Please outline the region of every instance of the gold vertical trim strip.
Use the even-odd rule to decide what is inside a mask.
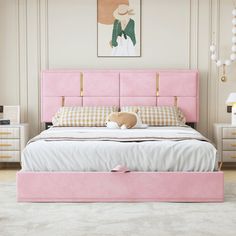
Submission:
[[[159,94],[159,82],[160,76],[159,78],[159,73],[157,73],[156,76],[156,95],[158,98]]]
[[[174,98],[174,106],[177,106],[178,104],[178,97],[176,95]]]
[[[62,105],[61,103],[62,107],[64,107],[65,103],[65,98],[66,97],[62,96]]]
[[[80,76],[80,96],[83,97],[83,74],[81,71]]]

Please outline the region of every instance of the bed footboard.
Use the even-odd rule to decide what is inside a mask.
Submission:
[[[19,171],[17,174],[17,200],[20,202],[148,202],[162,201],[169,202],[222,202],[224,199],[224,175],[222,171],[212,172],[130,172],[126,173],[114,172],[27,172]]]

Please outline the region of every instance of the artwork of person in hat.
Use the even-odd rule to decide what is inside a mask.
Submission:
[[[115,20],[113,24],[112,40],[111,40],[110,44],[112,48],[112,56],[135,56],[135,47],[136,43],[135,30],[135,21],[129,17],[133,15],[134,15],[133,11],[134,10],[129,8],[129,5],[123,4],[122,4],[118,6],[118,7],[113,13]]]

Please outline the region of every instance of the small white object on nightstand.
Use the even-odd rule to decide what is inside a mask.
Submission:
[[[20,124],[20,107],[19,105],[15,106],[5,106],[4,104],[3,109],[3,119],[8,120],[10,120],[10,124]]]
[[[15,125],[0,125],[0,162],[20,162],[21,160],[21,152],[24,148],[26,145],[28,141],[29,133],[28,124],[17,124]]]
[[[226,103],[228,106],[232,106],[232,109],[231,122],[232,125],[236,125],[236,93],[230,93],[230,94],[227,99],[226,102]]]

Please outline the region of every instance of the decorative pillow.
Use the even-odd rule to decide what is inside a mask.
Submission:
[[[101,127],[106,126],[106,120],[108,116],[110,113],[118,111],[118,108],[114,106],[107,107],[103,106],[98,106],[100,107],[61,107],[52,120],[53,126],[75,127]]]
[[[185,126],[186,120],[183,114],[179,108],[175,106],[123,106],[125,107],[121,107],[121,111],[128,112],[132,112],[136,110],[137,109],[139,110],[139,114],[141,118],[142,122],[150,126]]]
[[[138,129],[144,129],[148,127],[147,125],[142,123],[141,119],[138,114],[138,110],[134,112],[116,112],[110,113],[110,114],[107,119],[107,127],[109,128],[118,129],[116,128],[127,129],[135,128]]]

